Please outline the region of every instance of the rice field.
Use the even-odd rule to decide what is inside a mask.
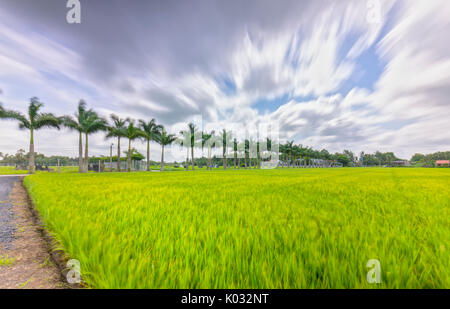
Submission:
[[[449,246],[450,242],[450,169],[390,169],[386,168],[286,169],[272,170],[228,170],[164,173],[39,174],[26,177],[24,182],[47,227],[70,257],[80,261],[83,279],[88,287],[99,288],[450,288]],[[381,267],[381,284],[367,283],[367,262],[370,258],[379,260]]]

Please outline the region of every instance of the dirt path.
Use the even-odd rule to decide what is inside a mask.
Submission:
[[[8,177],[0,177],[0,289],[9,288],[40,288],[45,289],[60,288],[64,288],[65,284],[61,279],[61,274],[58,268],[54,264],[48,252],[47,245],[41,236],[38,228],[35,224],[29,206],[28,196],[22,185],[22,181],[23,177],[17,176],[12,176]]]

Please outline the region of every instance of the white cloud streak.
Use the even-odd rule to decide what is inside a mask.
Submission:
[[[278,25],[264,18],[272,9],[269,4],[262,3],[257,13],[246,11],[239,17],[229,15],[217,16],[217,23],[229,27],[213,40],[206,23],[209,18],[191,12],[180,16],[180,23],[199,25],[183,39],[173,32],[151,34],[148,45],[154,40],[159,49],[151,51],[157,63],[148,56],[132,60],[122,47],[105,53],[100,36],[96,41],[88,35],[62,44],[56,32],[45,35],[13,26],[24,21],[22,16],[4,11],[0,15],[8,17],[8,23],[0,23],[0,86],[4,92],[0,97],[5,105],[24,111],[29,97],[37,95],[47,103],[48,110],[57,113],[73,113],[78,100],[83,98],[106,117],[111,112],[136,118],[155,118],[175,133],[189,121],[202,115],[209,128],[233,128],[245,124],[253,125],[263,122],[279,122],[283,140],[292,139],[304,145],[336,151],[351,149],[355,151],[393,151],[407,159],[415,152],[428,152],[449,149],[450,143],[441,132],[448,132],[450,125],[448,121],[450,86],[450,46],[448,42],[450,8],[442,1],[381,1],[381,24],[367,23],[365,1],[306,3],[303,6],[286,2],[293,7],[278,13],[287,17]],[[76,135],[72,133],[44,131],[39,134],[38,151],[54,154],[76,155]],[[356,67],[360,56],[373,46],[385,67],[379,77],[372,70],[376,63],[365,64],[363,73],[373,78],[373,91],[358,85]],[[24,131],[19,133],[11,122],[0,122],[0,151],[11,152],[27,146],[27,136]],[[169,50],[165,59],[163,51],[181,41],[185,44],[214,44],[214,54],[205,46],[195,54],[190,47]],[[91,141],[92,154],[107,154],[109,142],[98,134]],[[261,99],[272,100],[280,106],[269,112],[260,111],[253,103]],[[149,47],[142,42],[130,46],[138,56]],[[181,160],[185,153],[174,151],[168,160]],[[152,158],[159,158],[159,148],[155,145],[152,152]],[[93,45],[75,46],[83,38]],[[67,146],[67,134],[75,147]],[[144,146],[136,142],[137,149],[144,151]],[[287,95],[286,103],[276,100]],[[140,42],[137,38],[129,37],[133,43]],[[141,61],[140,71],[136,67],[137,60]],[[105,72],[104,78],[99,78],[99,72]],[[287,12],[298,10],[298,15]],[[231,3],[229,10],[236,10]],[[137,37],[143,29],[137,29]]]

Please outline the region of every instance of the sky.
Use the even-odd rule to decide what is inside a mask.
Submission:
[[[259,0],[211,0],[159,1],[81,0],[81,24],[69,24],[66,19],[68,9],[65,0],[0,0],[0,100],[4,107],[25,112],[30,98],[36,96],[45,104],[43,111],[63,115],[74,115],[80,98],[105,118],[114,113],[122,117],[149,120],[153,117],[171,133],[178,133],[191,120],[206,130],[236,129],[270,124],[279,127],[279,141],[294,140],[296,144],[337,152],[348,148],[354,152],[392,151],[399,157],[408,159],[415,153],[427,153],[450,150],[450,40],[450,7],[447,0],[420,1],[368,0],[343,1]],[[65,155],[76,157],[78,152],[78,134],[64,129],[59,131],[44,129],[36,133],[35,151],[49,155]],[[20,131],[14,121],[0,121],[0,152],[13,154],[20,148],[28,150],[28,131]],[[90,155],[108,155],[110,144],[116,141],[105,139],[104,134],[95,134],[89,140]],[[167,160],[181,160],[186,153],[175,145],[166,155]],[[151,158],[160,159],[160,146],[152,144]],[[146,147],[144,143],[136,140],[132,145],[144,154]]]

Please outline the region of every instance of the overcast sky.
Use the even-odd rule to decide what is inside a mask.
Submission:
[[[66,20],[66,0],[0,0],[0,101],[5,107],[25,112],[30,97],[37,96],[45,105],[44,110],[58,114],[74,114],[79,100],[83,99],[105,118],[113,112],[121,116],[142,119],[154,118],[175,134],[189,121],[202,118],[204,127],[220,129],[259,123],[279,123],[282,138],[319,149],[326,148],[332,152],[350,149],[356,152],[393,151],[400,157],[409,159],[415,152],[427,153],[450,149],[450,40],[450,6],[447,0],[378,1],[374,0],[339,1],[187,0],[182,1],[112,0],[81,0],[81,24],[68,24]],[[78,156],[77,134],[66,130],[42,130],[36,136],[36,151],[51,154]],[[15,121],[0,121],[0,152],[14,153],[19,148],[28,149],[28,132],[19,130]],[[109,144],[114,141],[104,139],[103,134],[97,134],[90,139],[90,155],[109,155]],[[184,158],[184,151],[178,149],[169,153],[168,160]],[[152,159],[160,159],[159,147],[153,144]],[[136,140],[134,146],[145,153],[145,146]]]

